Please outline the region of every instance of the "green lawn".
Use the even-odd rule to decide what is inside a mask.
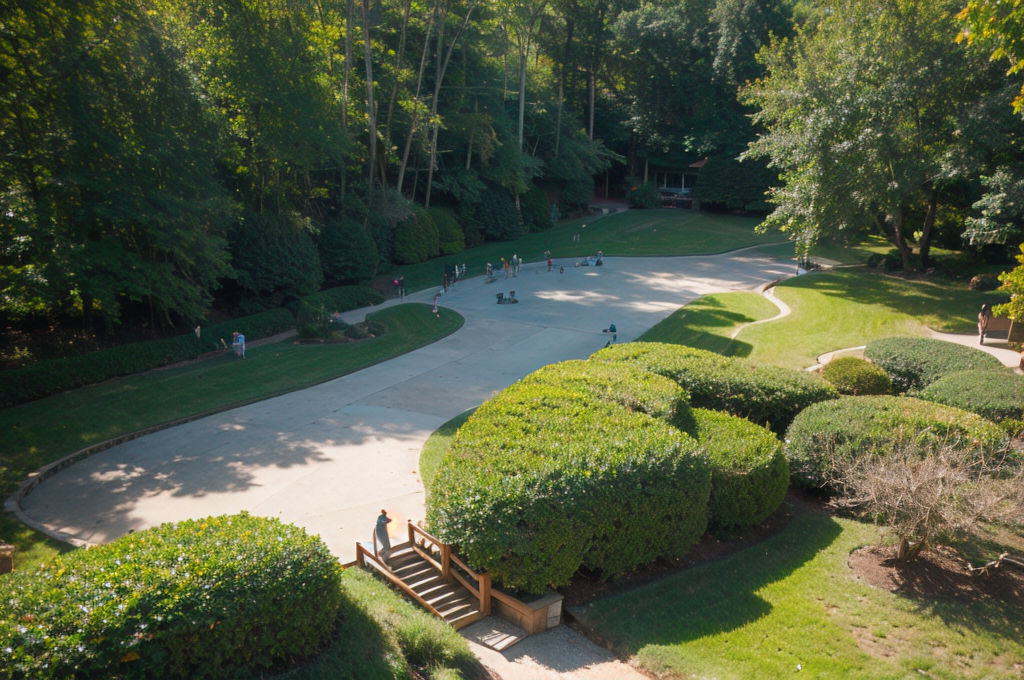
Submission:
[[[403,274],[408,290],[413,291],[441,285],[443,263],[466,264],[468,276],[483,275],[487,261],[499,267],[502,258],[510,259],[515,253],[529,263],[542,261],[545,251],[550,251],[555,259],[574,259],[600,251],[609,256],[659,256],[708,254],[724,252],[752,245],[774,243],[785,240],[785,236],[778,234],[757,234],[755,228],[762,219],[667,209],[633,210],[602,216],[564,222],[545,232],[533,233],[511,242],[485,244],[454,255],[412,265],[395,267],[388,273],[389,279]],[[572,240],[577,233],[580,237],[579,243]]]
[[[735,679],[796,677],[879,680],[890,678],[1019,678],[1024,660],[1024,606],[991,600],[914,599],[877,589],[854,578],[847,564],[851,550],[877,541],[877,530],[870,525],[835,517],[799,506],[786,505],[794,519],[781,534],[729,557],[686,570],[656,582],[569,611],[611,645],[620,656],[636,656],[641,668],[658,677]]]
[[[457,431],[469,418],[475,412],[476,408],[472,408],[445,423],[433,433],[424,444],[419,459],[419,467],[421,479],[425,489],[428,493],[441,461]]]
[[[736,339],[754,348],[748,356],[754,361],[796,368],[813,365],[816,356],[828,351],[865,344],[874,339],[891,336],[921,336],[927,334],[927,327],[946,332],[975,333],[977,311],[982,303],[1002,300],[998,293],[978,293],[956,285],[901,279],[863,268],[850,268],[787,279],[776,287],[776,296],[792,308],[792,315],[779,320],[742,329]]]
[[[355,344],[319,345],[297,345],[288,341],[249,349],[243,362],[231,355],[105,382],[0,411],[0,448],[4,453],[0,467],[0,495],[10,494],[31,471],[86,446],[149,427],[206,412],[249,403],[308,387],[361,369],[429,344],[459,329],[465,320],[456,312],[441,308],[439,318],[424,303],[390,307],[368,316],[388,328],[383,337]],[[18,568],[28,568],[52,555],[56,547],[6,514],[0,517],[0,538],[14,543],[18,548]]]
[[[747,356],[752,349],[750,345],[729,337],[736,328],[753,322],[774,317],[778,312],[778,308],[759,294],[748,292],[737,292],[710,295],[697,299],[681,308],[640,336],[638,342],[659,342],[697,347],[728,356]]]

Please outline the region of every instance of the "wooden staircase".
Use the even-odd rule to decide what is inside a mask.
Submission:
[[[419,602],[425,609],[459,629],[477,621],[491,613],[491,597],[490,574],[476,572],[451,552],[451,548],[409,521],[408,526],[409,541],[393,546],[386,559],[380,558],[375,536],[372,548],[361,543],[357,544],[356,563],[362,568],[372,567],[404,593]]]

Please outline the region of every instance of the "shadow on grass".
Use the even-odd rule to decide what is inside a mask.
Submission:
[[[747,357],[754,348],[748,343],[730,338],[726,335],[713,333],[702,329],[731,329],[739,325],[755,321],[753,317],[737,312],[728,310],[720,301],[710,297],[705,297],[680,309],[651,328],[636,340],[642,342],[658,342],[684,345],[707,350],[727,356]]]
[[[619,654],[632,655],[647,645],[672,645],[737,629],[768,615],[773,610],[771,605],[756,593],[765,586],[785,579],[813,559],[817,553],[829,546],[841,534],[841,526],[828,514],[798,508],[792,510],[794,517],[788,527],[778,535],[722,560],[707,563],[629,592],[620,594],[571,611],[582,624],[613,644]]]

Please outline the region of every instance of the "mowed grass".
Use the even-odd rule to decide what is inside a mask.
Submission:
[[[219,409],[245,404],[308,387],[367,367],[437,341],[461,327],[465,319],[458,313],[442,308],[436,317],[425,304],[406,304],[368,314],[369,319],[383,324],[388,331],[384,336],[359,343],[328,345],[296,345],[289,341],[248,349],[244,362],[231,355],[109,381],[0,411],[0,494],[7,496],[34,470],[82,448],[149,427]],[[58,545],[47,541],[6,514],[0,518],[0,539],[12,542],[18,549],[17,567],[27,568],[52,556]]]
[[[792,309],[792,314],[777,321],[751,326],[740,331],[736,340],[753,347],[748,357],[754,361],[801,369],[814,364],[818,355],[833,350],[862,345],[879,338],[893,336],[925,336],[929,327],[943,332],[976,333],[976,314],[983,302],[995,303],[1005,299],[999,293],[971,291],[962,286],[933,282],[901,279],[864,268],[850,268],[787,279],[775,288],[775,295]]]
[[[458,430],[475,411],[476,407],[466,411],[445,423],[433,433],[424,444],[421,450],[419,461],[420,476],[425,489],[429,493],[434,478],[438,468],[454,437]]]
[[[658,342],[691,346],[709,350],[727,356],[748,356],[752,349],[751,345],[729,337],[737,327],[773,317],[779,312],[778,308],[759,294],[748,291],[710,295],[694,300],[654,326],[638,338],[638,342]]]
[[[856,579],[847,564],[851,550],[878,541],[877,529],[870,525],[830,516],[802,505],[786,504],[793,520],[781,534],[734,555],[677,573],[660,581],[571,610],[571,614],[611,645],[620,656],[636,656],[641,668],[657,677],[738,679],[798,677],[877,680],[903,678],[1020,678],[1024,659],[1024,609],[1018,601],[914,599],[874,588]]]
[[[541,266],[546,251],[550,251],[557,264],[572,264],[578,259],[601,251],[607,256],[658,256],[714,254],[749,246],[785,241],[786,236],[778,234],[758,234],[755,229],[762,219],[667,209],[633,210],[560,223],[548,231],[529,234],[515,241],[487,243],[450,256],[412,265],[394,267],[388,274],[389,279],[404,276],[407,288],[412,291],[441,285],[444,264],[465,264],[468,277],[482,275],[488,262],[500,269],[502,256],[509,261],[516,254],[532,266]]]

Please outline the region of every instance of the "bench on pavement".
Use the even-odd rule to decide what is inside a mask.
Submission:
[[[986,338],[995,339],[1001,339],[1009,341],[1012,336],[1020,335],[1021,327],[1015,328],[1013,319],[1002,317],[994,317],[990,316],[985,329],[980,331],[980,339],[979,344],[983,345]]]

